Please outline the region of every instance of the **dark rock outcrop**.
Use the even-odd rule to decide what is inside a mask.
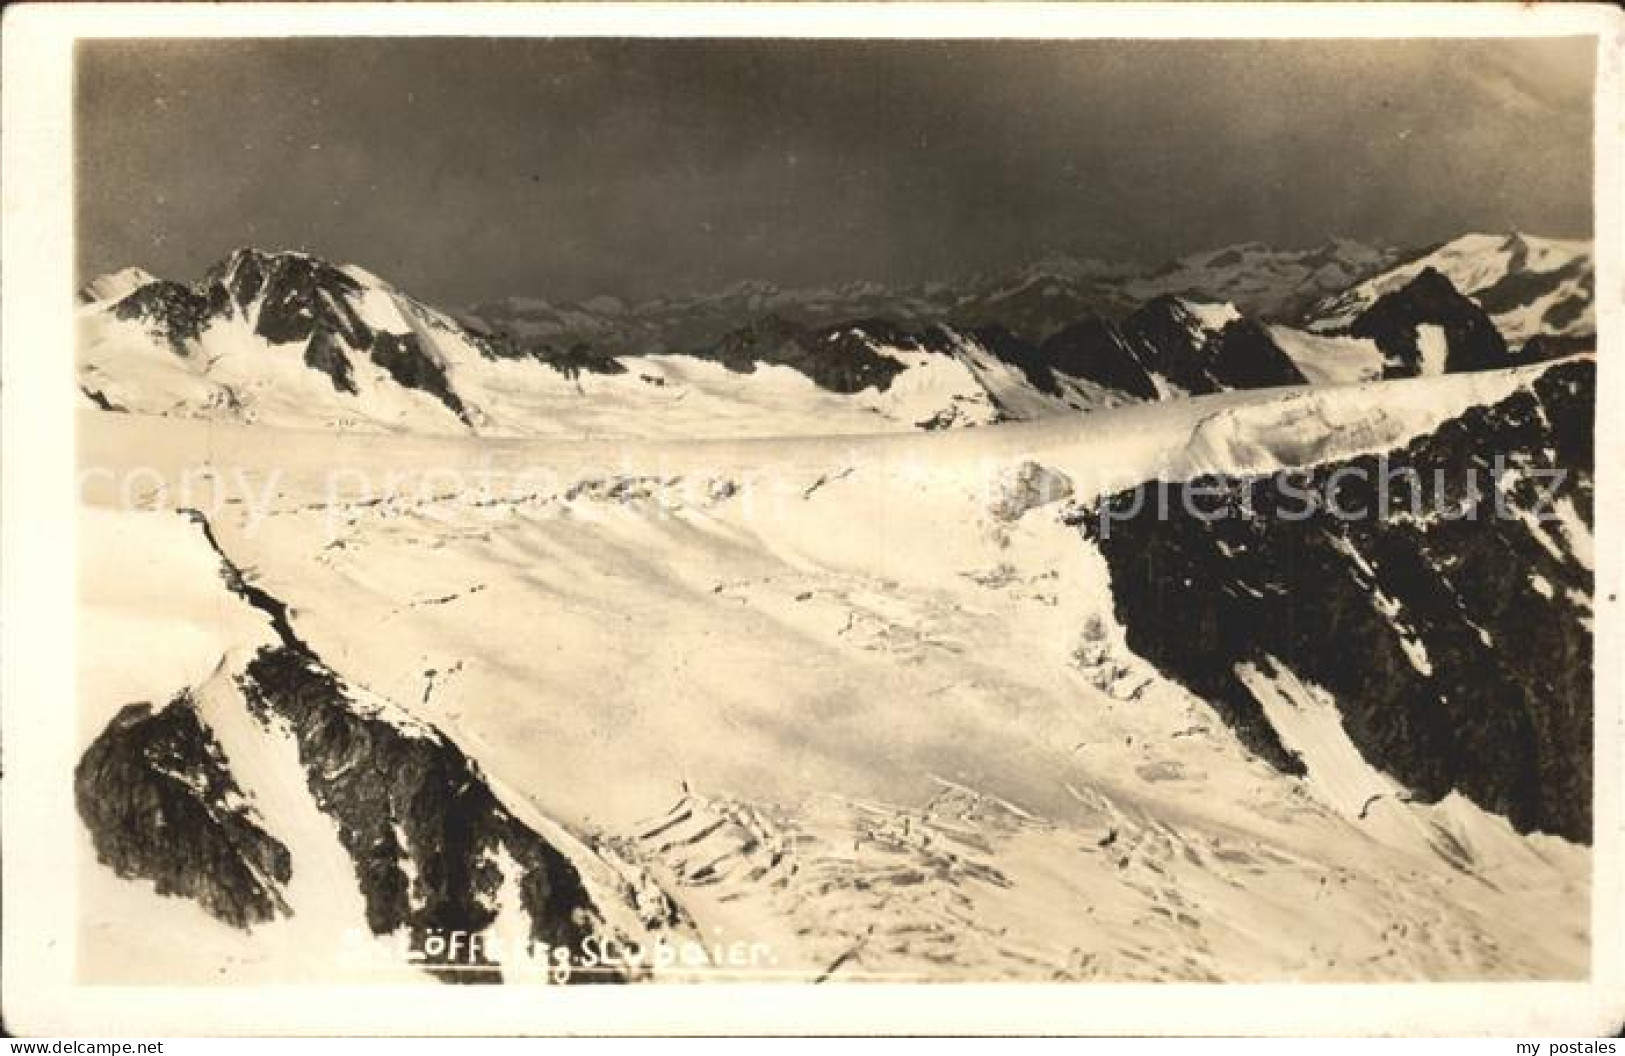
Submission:
[[[464,316],[457,319],[457,324],[487,358],[500,361],[533,360],[551,367],[572,380],[583,374],[618,375],[627,373],[629,369],[612,354],[603,351],[584,341],[577,341],[565,348],[544,341],[521,338],[501,328],[492,328],[477,317]]]
[[[1456,791],[1524,831],[1541,830],[1586,843],[1591,839],[1592,703],[1591,571],[1550,513],[1555,508],[1591,524],[1595,365],[1587,360],[1555,364],[1531,386],[1494,406],[1475,408],[1384,457],[1365,456],[1276,477],[1200,479],[1201,491],[1154,481],[1115,495],[1106,508],[1082,512],[1078,519],[1108,560],[1115,602],[1130,648],[1211,704],[1250,749],[1285,771],[1302,771],[1237,673],[1238,665],[1284,666],[1336,698],[1348,736],[1366,759],[1430,802]]]
[[[1036,391],[1054,397],[1063,396],[1065,379],[1086,382],[1137,399],[1155,399],[1160,394],[1153,373],[1193,394],[1205,394],[1237,388],[1306,384],[1306,379],[1260,325],[1238,317],[1216,331],[1207,330],[1180,299],[1162,296],[1118,324],[1098,317],[1081,318],[1036,344],[1004,325],[993,323],[963,329],[959,332],[999,361],[1017,369]],[[883,348],[951,354],[956,340],[952,330],[935,325],[915,332],[882,320],[868,320],[815,330],[772,316],[733,333],[713,347],[692,353],[742,373],[752,371],[758,363],[777,363],[797,369],[825,389],[849,394],[871,386],[883,392],[904,367],[878,350]]]
[[[104,392],[86,385],[81,384],[79,387],[82,394],[97,408],[104,411],[116,413],[128,413],[126,408],[109,398]]]
[[[1218,390],[1207,376],[1206,337],[1191,314],[1177,297],[1161,296],[1148,302],[1124,320],[1122,326],[1125,335],[1136,346],[1146,369],[1161,376],[1180,388],[1193,394],[1207,394]]]
[[[996,359],[1019,370],[1028,383],[1041,392],[1051,395],[1059,395],[1060,389],[1049,361],[1041,349],[1001,324],[986,324],[967,331],[967,335]]]
[[[445,369],[438,360],[428,357],[416,335],[378,332],[373,334],[368,350],[373,361],[385,370],[395,382],[405,388],[424,392],[435,397],[465,424],[471,424],[471,417],[461,398],[453,391]]]
[[[318,330],[329,331],[354,347],[366,348],[371,330],[351,302],[363,292],[361,283],[340,269],[316,258],[290,253],[269,254],[240,249],[210,275],[209,282],[221,286],[239,309],[258,302],[254,331],[258,335],[275,344],[307,341]]]
[[[1152,299],[1122,323],[1123,334],[1136,349],[1138,361],[1148,373],[1159,375],[1185,392],[1198,396],[1234,389],[1306,384],[1306,379],[1261,326],[1245,318],[1232,319],[1216,330],[1206,329],[1188,305],[1179,298],[1165,296]]]
[[[1569,296],[1550,305],[1542,315],[1542,324],[1553,329],[1561,330],[1574,324],[1592,304],[1592,295],[1588,292]],[[1595,343],[1595,334],[1589,335],[1571,335],[1587,341],[1594,347]]]
[[[983,326],[968,334],[997,359],[1019,369],[1029,384],[1052,397],[1063,394],[1062,380],[1082,381],[1136,399],[1159,399],[1159,377],[1192,394],[1206,394],[1231,389],[1303,384],[1307,381],[1261,326],[1244,318],[1234,319],[1218,330],[1207,330],[1184,302],[1174,297],[1159,297],[1118,323],[1096,317],[1085,317],[1059,330],[1037,345],[1000,326]]]
[[[220,920],[237,927],[249,927],[289,912],[280,892],[291,877],[289,850],[265,829],[244,800],[217,742],[196,711],[188,694],[181,694],[158,710],[143,702],[124,707],[86,750],[75,771],[76,807],[89,831],[99,860],[123,877],[152,880],[159,894],[191,898]]]
[[[567,349],[559,351],[547,345],[531,351],[532,357],[570,378],[577,378],[582,374],[592,374],[604,376],[628,374],[628,368],[617,359],[602,353],[583,343],[579,343]]]
[[[498,801],[473,762],[434,729],[395,719],[365,705],[335,674],[304,648],[286,644],[261,650],[238,679],[251,711],[267,724],[284,723],[293,733],[315,803],[336,822],[339,838],[353,860],[371,931],[381,935],[409,928],[416,949],[427,949],[426,939],[433,934],[481,933],[495,922],[505,879],[498,860],[507,856],[517,869],[520,900],[536,943],[578,953],[601,921],[574,865],[539,836],[514,818]],[[456,977],[462,982],[481,979],[478,973]]]

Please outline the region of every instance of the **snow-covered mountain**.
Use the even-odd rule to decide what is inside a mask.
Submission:
[[[1385,296],[1402,289],[1432,270],[1485,310],[1506,342],[1516,347],[1536,338],[1553,339],[1566,350],[1577,351],[1594,344],[1596,327],[1593,309],[1594,273],[1591,242],[1547,239],[1517,233],[1508,235],[1470,234],[1418,254],[1312,306],[1305,314],[1310,329],[1322,332],[1347,330]]]
[[[971,336],[945,331],[916,335],[884,322],[852,323],[817,330],[767,317],[729,333],[701,353],[611,357],[582,346],[564,348],[467,326],[354,266],[337,267],[300,254],[269,254],[246,250],[235,254],[195,287],[154,280],[110,302],[93,302],[80,309],[79,385],[87,401],[103,409],[172,416],[219,418],[269,425],[412,433],[526,436],[689,436],[878,432],[936,425],[984,423],[1008,415],[986,386],[999,386],[1013,370]],[[1030,413],[1079,409],[1056,396],[1021,399],[1012,399]]]

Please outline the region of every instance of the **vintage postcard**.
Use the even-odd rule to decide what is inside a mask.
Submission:
[[[18,1033],[1004,1032],[1613,1034],[1625,1021],[1621,870],[1621,18],[1607,5],[22,5],[5,16],[5,1018]]]

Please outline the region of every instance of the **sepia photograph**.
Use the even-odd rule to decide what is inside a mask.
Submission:
[[[7,488],[8,545],[29,518],[52,537],[73,587],[7,656],[64,649],[51,701],[6,687],[7,993],[30,987],[16,882],[60,893],[49,939],[71,991],[192,994],[171,1029],[206,1022],[200,1005],[279,987],[391,987],[415,1024],[451,989],[551,995],[579,983],[722,997],[740,984],[925,993],[952,1005],[957,984],[1037,984],[1103,1000],[1101,983],[1234,988],[1312,984],[1567,984],[1625,1024],[1618,978],[1620,454],[1617,389],[1618,261],[1618,20],[1577,4],[1571,29],[1541,4],[1494,32],[1235,34],[1196,21],[1140,36],[1088,5],[1057,5],[1072,30],[1008,32],[993,13],[946,32],[913,4],[838,31],[775,29],[766,9],[714,33],[622,8],[618,32],[548,24],[548,5],[518,5],[508,33],[443,19],[406,31],[373,7],[376,30],[235,31],[228,10],[188,32],[173,5],[133,5],[129,33],[108,13],[63,44],[59,260],[23,293],[21,235],[7,246],[7,455],[32,414],[58,422],[63,508],[50,529]],[[36,807],[16,758],[51,759],[51,851],[15,819]],[[23,75],[7,54],[7,181],[34,126],[12,120]],[[20,360],[45,361],[53,400],[18,411]],[[7,549],[7,633],[32,612],[16,551]],[[12,319],[27,300],[52,337],[23,345]],[[30,751],[48,709],[62,750]],[[1583,1015],[1547,1030],[1613,1031]]]

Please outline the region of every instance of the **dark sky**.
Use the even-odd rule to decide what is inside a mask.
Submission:
[[[366,266],[418,295],[452,306],[515,293],[555,299],[691,292],[752,278],[791,284],[948,277],[1011,265],[1049,249],[1147,261],[1247,239],[1301,247],[1335,235],[1416,246],[1471,230],[1514,230],[1564,237],[1590,237],[1592,40],[1500,41],[970,42],[499,40],[469,39],[83,41],[78,64],[79,263],[86,276],[130,264],[189,281],[238,244],[301,249]]]

